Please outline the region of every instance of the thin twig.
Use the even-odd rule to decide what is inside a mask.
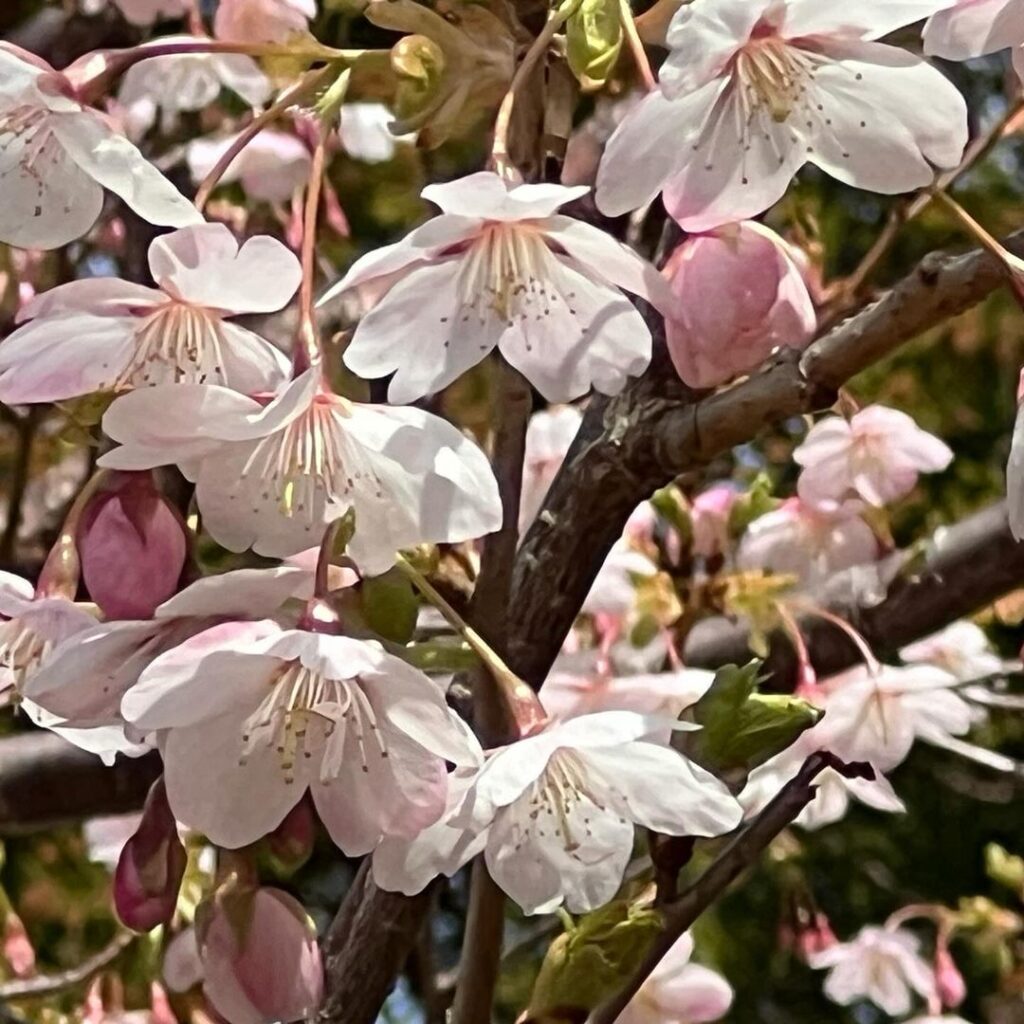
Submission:
[[[299,307],[299,323],[293,360],[295,372],[300,373],[311,366],[320,366],[324,360],[314,308],[315,304],[314,293],[315,289],[317,222],[326,164],[326,141],[323,129],[318,129],[304,207],[302,249],[301,254],[302,278]]]
[[[868,764],[846,764],[828,752],[819,752],[808,757],[798,773],[748,826],[736,836],[697,881],[678,898],[662,906],[663,925],[639,968],[618,993],[591,1014],[588,1024],[613,1024],[665,955],[705,910],[719,899],[736,878],[755,862],[771,841],[797,817],[816,795],[814,780],[824,770],[830,768],[849,778],[874,778],[874,771]]]
[[[121,930],[105,948],[76,967],[60,973],[10,981],[0,984],[0,1000],[4,1001],[26,998],[38,998],[54,995],[87,982],[95,975],[110,966],[138,937],[135,933]]]

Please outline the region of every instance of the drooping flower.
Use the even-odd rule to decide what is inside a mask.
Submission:
[[[275,203],[288,201],[308,182],[312,157],[306,145],[294,135],[270,129],[260,132],[229,165],[220,179],[221,184],[240,183],[250,199]],[[204,180],[237,140],[237,135],[218,138],[200,138],[189,142],[186,151],[186,158],[192,179],[198,185]]]
[[[788,244],[771,230],[755,222],[747,221],[688,238],[673,253],[663,270],[678,301],[674,312],[666,318],[667,343],[674,365],[683,381],[694,388],[711,388],[756,368],[778,346],[802,349],[813,337],[817,320],[810,294]]]
[[[794,175],[809,162],[851,186],[890,195],[929,185],[935,169],[958,165],[967,140],[966,104],[948,79],[914,54],[876,41],[891,31],[937,11],[950,0],[912,0],[906,3],[872,0],[852,5],[832,0],[697,0],[678,9],[668,30],[669,55],[660,72],[660,89],[649,94],[626,118],[610,140],[598,176],[597,203],[610,216],[638,208],[662,191],[666,207],[687,231],[701,231],[761,213],[781,198]]]
[[[200,907],[197,923],[199,957],[203,971],[203,990],[216,1012],[231,1024],[270,1024],[310,1019],[316,1012],[323,995],[323,964],[314,926],[302,905],[285,891],[262,886],[255,889],[238,889],[218,895]]]
[[[230,90],[251,106],[258,107],[266,103],[273,91],[271,83],[254,59],[244,54],[182,53],[153,57],[133,65],[125,74],[118,92],[118,101],[126,107],[134,110],[144,106],[162,112],[161,125],[165,132],[172,130],[181,112],[200,111],[215,102],[224,88]],[[187,40],[192,37],[164,37],[161,42]]]
[[[674,724],[672,720],[612,710],[550,724],[544,731],[489,753],[483,768],[467,769],[453,777],[446,815],[410,842],[387,839],[374,853],[373,872],[379,886],[411,894],[419,891],[437,874],[451,875],[476,854],[483,851],[491,877],[528,914],[549,913],[563,903],[570,912],[585,912],[608,902],[618,889],[633,847],[634,823],[668,835],[711,836],[731,831],[742,817],[740,807],[720,781],[669,747],[646,741],[644,737]]]
[[[165,382],[219,384],[249,393],[270,390],[288,378],[288,362],[281,352],[255,333],[227,319],[235,315],[274,312],[288,303],[300,284],[301,270],[298,260],[284,245],[267,235],[249,239],[241,247],[225,224],[207,224],[162,235],[149,246],[149,265],[159,288],[149,288],[116,278],[90,278],[61,285],[33,299],[18,313],[23,325],[0,344],[0,402],[17,403],[57,401],[103,390],[121,391]]]
[[[102,209],[104,188],[116,193],[143,219],[160,226],[182,227],[203,221],[198,211],[128,140],[114,131],[100,112],[80,103],[70,79],[34,55],[6,44],[0,50],[0,178],[4,199],[0,209],[0,241],[25,248],[54,249],[84,235],[96,223]]]
[[[681,936],[648,977],[640,989],[617,1019],[617,1024],[704,1024],[718,1020],[728,1012],[733,1000],[733,989],[722,976],[713,970],[691,962],[695,945],[692,936],[688,931]]]
[[[904,663],[931,665],[947,671],[961,681],[968,682],[1004,672],[1019,670],[1019,663],[1007,662],[995,652],[985,632],[978,625],[966,620],[961,620],[930,636],[901,648],[899,652],[900,658]]]
[[[273,831],[309,788],[321,820],[338,846],[351,857],[369,853],[385,835],[411,838],[438,819],[445,808],[448,780],[445,762],[475,763],[479,751],[433,681],[373,642],[301,630],[285,630],[270,620],[249,623],[229,622],[204,631],[154,661],[122,700],[122,713],[141,733],[158,733],[170,805],[177,818],[223,847],[239,848]]]
[[[190,8],[190,0],[82,0],[81,6],[84,13],[90,15],[98,14],[107,7],[111,1],[129,23],[139,26],[148,26],[160,19],[173,19],[185,16]]]
[[[958,0],[929,18],[924,31],[924,53],[958,62],[1011,48],[1014,67],[1018,75],[1024,78],[1024,4],[1019,0]]]
[[[227,41],[243,43],[268,43],[285,42],[292,36],[307,31],[309,20],[317,15],[317,0],[221,0],[217,8],[214,23],[214,33],[217,38]]]
[[[520,534],[524,532],[539,512],[549,489],[562,464],[582,421],[582,413],[575,406],[558,406],[535,413],[531,418],[526,432],[519,520]]]
[[[944,442],[918,427],[911,417],[901,411],[875,405],[861,410],[849,420],[834,415],[816,423],[792,457],[803,468],[798,481],[798,493],[805,502],[817,505],[858,497],[870,505],[881,507],[906,496],[916,484],[920,472],[941,472],[951,463],[954,454]]]
[[[876,561],[880,552],[879,541],[871,528],[859,514],[855,503],[817,508],[798,498],[786,501],[778,508],[756,519],[742,537],[737,554],[739,568],[747,570],[761,569],[768,572],[794,575],[803,586],[814,587],[828,580],[839,571]]]
[[[811,967],[830,970],[823,987],[827,997],[839,1005],[848,1005],[861,999],[868,999],[891,1017],[902,1017],[911,1011],[915,994],[930,1000],[935,991],[934,977],[930,967],[919,954],[920,945],[916,937],[904,928],[888,929],[868,926],[864,928],[849,942],[839,944],[813,955],[810,960]]]
[[[502,513],[496,482],[485,454],[448,422],[419,409],[354,404],[323,389],[317,368],[311,368],[265,402],[220,387],[190,384],[167,385],[123,396],[110,407],[103,420],[104,432],[124,445],[102,457],[101,464],[115,468],[144,468],[176,463],[196,485],[196,496],[205,526],[216,541],[235,552],[253,547],[258,553],[278,557],[296,554],[319,541],[326,525],[353,510],[357,521],[349,552],[362,570],[372,575],[390,568],[399,549],[427,542],[452,542],[481,537],[501,527]]]
[[[629,376],[642,372],[651,358],[651,334],[639,312],[619,289],[639,295],[663,311],[672,303],[667,284],[652,267],[601,230],[555,212],[559,207],[589,191],[550,184],[509,185],[495,173],[481,172],[451,182],[427,186],[422,195],[444,211],[401,241],[361,257],[324,299],[354,288],[376,304],[360,322],[344,357],[351,370],[369,379],[394,373],[388,392],[391,402],[409,402],[446,387],[495,348],[551,402],[566,402],[594,388],[608,394],[619,392]],[[411,345],[407,326],[414,316],[419,329]]]

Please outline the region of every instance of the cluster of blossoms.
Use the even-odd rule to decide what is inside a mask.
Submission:
[[[94,274],[25,297],[0,351],[0,401],[15,407],[105,395],[104,450],[35,583],[0,573],[0,680],[33,721],[107,760],[158,750],[165,771],[116,867],[118,913],[140,931],[173,919],[186,858],[179,833],[198,833],[219,850],[216,883],[191,929],[192,970],[229,1024],[298,1019],[314,1012],[323,994],[320,949],[301,904],[247,874],[244,852],[310,810],[346,857],[368,857],[377,886],[411,895],[476,858],[525,914],[590,913],[616,898],[633,859],[636,830],[690,839],[726,836],[768,803],[816,750],[874,766],[873,780],[827,770],[799,822],[811,829],[840,819],[852,797],[884,812],[904,809],[888,778],[918,740],[959,750],[978,714],[957,688],[1003,667],[970,623],[901,651],[901,665],[882,666],[867,651],[864,666],[818,681],[805,658],[798,695],[825,716],[738,781],[688,755],[696,706],[714,690],[715,674],[684,667],[667,612],[641,644],[632,642],[644,593],[674,608],[661,561],[688,552],[706,575],[760,573],[793,578],[807,603],[840,570],[880,566],[884,547],[869,517],[949,465],[953,452],[904,413],[876,405],[818,421],[797,449],[798,494],[732,535],[737,488],[721,484],[687,505],[691,536],[669,536],[653,504],[639,506],[583,602],[581,622],[512,741],[485,747],[446,700],[445,681],[414,666],[406,646],[352,614],[375,579],[411,565],[408,550],[450,544],[475,568],[478,542],[516,521],[529,529],[581,425],[581,409],[564,403],[536,414],[525,433],[521,503],[506,508],[488,454],[456,424],[419,406],[495,355],[551,404],[616,394],[651,365],[655,333],[635,300],[653,307],[680,379],[693,390],[728,386],[781,348],[803,350],[818,331],[814,270],[797,248],[758,221],[807,162],[852,186],[889,194],[920,188],[961,160],[967,139],[966,104],[952,84],[920,56],[877,40],[927,16],[926,52],[960,58],[1024,45],[1018,1],[691,0],[673,16],[658,84],[620,119],[598,168],[593,199],[605,215],[632,213],[658,196],[686,236],[659,270],[608,233],[563,211],[589,199],[589,186],[524,182],[490,169],[424,188],[422,198],[441,211],[398,241],[360,256],[322,298],[354,301],[362,313],[341,358],[365,382],[387,378],[387,403],[357,401],[343,394],[318,338],[312,307],[318,222],[344,235],[348,224],[322,169],[332,146],[366,163],[391,159],[398,143],[379,104],[344,102],[330,124],[298,114],[290,130],[237,131],[192,141],[184,157],[201,194],[237,182],[251,202],[267,203],[284,239],[206,218],[134,144],[211,105],[225,88],[254,111],[274,102],[278,86],[253,57],[308,36],[315,0],[220,0],[212,35],[169,36],[120,67],[115,56],[57,70],[14,46],[0,49],[0,241],[27,249],[57,249],[95,230],[108,191],[162,232],[149,246],[150,285]],[[929,1021],[951,1005],[905,931],[887,927],[817,954],[831,999],[845,1003],[866,995],[892,1017],[912,1012],[911,990],[928,1001]],[[732,992],[721,977],[691,962],[692,940],[684,936],[619,1019],[626,1022],[713,1021],[727,1012]],[[300,325],[290,354],[242,319],[286,311],[298,295]],[[138,26],[197,14],[185,0],[113,0]],[[241,568],[203,575],[195,550],[201,540],[244,558]],[[124,70],[116,101],[100,110],[101,85]],[[193,486],[181,502],[167,468]]]

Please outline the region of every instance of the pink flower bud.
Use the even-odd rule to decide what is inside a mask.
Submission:
[[[201,908],[199,949],[204,971],[204,992],[215,1010],[231,1024],[266,1024],[295,1021],[313,1015],[323,995],[323,972],[321,955],[312,924],[302,905],[285,892],[270,888],[234,888],[223,890]]]
[[[684,382],[695,388],[711,388],[754,369],[779,345],[802,348],[813,338],[817,320],[808,290],[788,243],[759,223],[745,221],[689,237],[675,250],[663,271],[679,301],[675,315],[666,321],[667,342],[676,370]]]
[[[297,804],[285,817],[279,826],[265,838],[266,848],[276,864],[286,871],[296,871],[311,857],[316,834],[316,826],[313,809],[308,799],[304,799]]]
[[[35,953],[30,939],[20,918],[14,911],[10,910],[6,915],[3,928],[3,957],[14,976],[20,978],[31,976],[35,972],[36,962]]]
[[[188,545],[186,529],[177,511],[157,489],[149,472],[120,472],[112,474],[107,485],[93,497],[83,512],[78,531],[78,547],[84,581],[91,597],[107,617],[113,619],[145,619],[151,616],[156,607],[175,593],[186,558]]]
[[[693,554],[707,559],[715,557],[723,553],[729,542],[728,528],[731,511],[739,495],[738,489],[728,484],[716,484],[698,495],[692,502],[691,515],[693,534]]]
[[[163,778],[157,780],[149,792],[138,829],[125,845],[119,858],[114,877],[114,903],[118,916],[126,926],[140,932],[147,931],[170,920],[174,912],[187,861],[187,854],[179,838],[175,819],[168,804]]]
[[[940,943],[936,951],[934,966],[937,993],[944,1007],[955,1008],[962,1004],[967,994],[966,984],[947,947],[944,943]]]
[[[832,929],[826,915],[820,912],[814,912],[810,920],[798,927],[795,942],[797,951],[804,960],[808,961],[814,956],[837,945],[838,941]]]

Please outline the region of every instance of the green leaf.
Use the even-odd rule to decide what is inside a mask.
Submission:
[[[582,0],[575,12],[569,19],[566,26],[567,56],[570,68],[584,90],[589,91],[601,89],[614,67],[622,47],[623,32],[619,0]]]
[[[711,687],[693,708],[694,721],[703,727],[700,731],[687,734],[684,741],[689,755],[708,769],[723,773],[738,769],[750,770],[791,745],[800,734],[820,721],[821,712],[806,701],[789,695],[770,695],[757,692],[760,662],[754,661],[742,667],[728,665],[719,670]]]
[[[740,537],[752,522],[777,508],[780,503],[772,494],[773,486],[769,476],[762,472],[757,475],[748,490],[735,501],[731,508],[729,516],[729,532],[732,537]]]
[[[415,629],[419,608],[419,600],[409,580],[395,568],[382,575],[365,579],[360,588],[362,611],[365,622],[375,632],[386,639],[405,644],[411,639]]]

